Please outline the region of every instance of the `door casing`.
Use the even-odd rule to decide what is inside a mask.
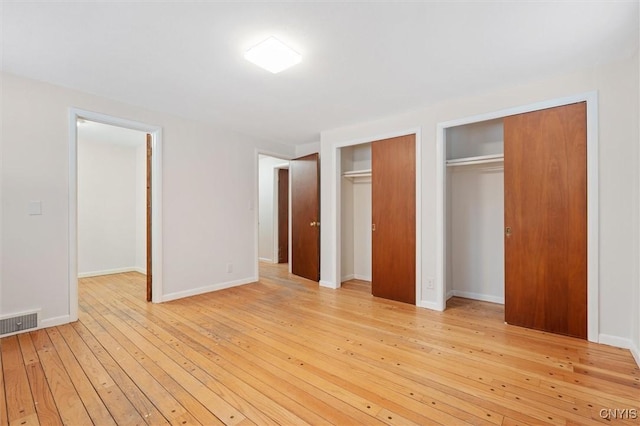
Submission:
[[[445,201],[446,185],[446,157],[445,132],[447,128],[501,118],[511,115],[535,111],[581,102],[586,102],[587,108],[587,320],[587,339],[592,342],[599,342],[599,259],[598,178],[598,92],[592,91],[571,96],[544,101],[450,121],[438,123],[437,128],[436,155],[436,176],[437,180],[436,191],[436,228],[437,232],[436,271],[436,300],[434,305],[429,307],[437,310],[444,311],[446,307],[446,266],[445,262],[446,244],[445,232],[446,220],[446,205]]]
[[[69,108],[69,230],[68,234],[69,256],[69,315],[71,321],[76,321],[78,317],[78,255],[77,232],[77,136],[77,119],[82,119],[144,132],[151,134],[152,155],[152,230],[152,245],[151,249],[153,261],[152,272],[153,279],[152,288],[152,302],[157,303],[162,302],[162,236],[161,222],[162,204],[161,200],[162,188],[162,131],[161,127],[77,108]]]
[[[320,285],[329,288],[340,288],[341,266],[341,223],[340,219],[341,205],[342,179],[341,149],[346,147],[363,144],[386,139],[415,134],[415,158],[416,162],[415,177],[415,190],[416,194],[415,203],[415,216],[416,222],[415,227],[416,237],[415,242],[416,272],[415,277],[416,299],[416,306],[428,307],[422,303],[422,230],[421,224],[422,210],[422,182],[421,127],[415,127],[386,133],[376,134],[361,138],[336,143],[332,145],[331,153],[334,176],[332,176],[333,204],[330,209],[325,208],[321,215],[330,214],[335,225],[334,232],[331,239],[333,263],[332,269],[334,280],[329,281],[321,276]]]

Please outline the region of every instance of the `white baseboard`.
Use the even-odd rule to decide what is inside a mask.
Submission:
[[[632,346],[630,349],[631,352],[635,360],[637,365],[640,367],[640,349],[636,346],[632,344]]]
[[[371,276],[356,274],[354,274],[354,279],[365,281],[372,281],[372,277]]]
[[[341,277],[341,282],[349,281],[350,280],[355,279],[355,275],[353,274],[349,274]]]
[[[450,291],[448,291],[446,296],[446,300],[448,300],[453,297],[454,297],[454,291],[452,290]]]
[[[133,267],[118,268],[105,270],[86,272],[78,273],[78,278],[85,278],[97,276],[108,275],[120,273],[133,272],[138,272],[146,274],[146,270],[144,270],[138,267],[132,266]]]
[[[630,350],[630,351],[638,366],[640,366],[640,350],[634,343],[631,339],[623,338],[622,337],[604,334],[600,334],[599,337],[598,343],[621,348]]]
[[[423,300],[416,303],[416,306],[428,309],[442,312],[443,310],[438,303],[430,301]]]
[[[276,262],[271,258],[269,258],[259,257],[259,261],[269,263],[278,263]]]
[[[50,327],[57,326],[70,323],[73,322],[70,315],[62,315],[64,316],[60,316],[41,320],[38,328],[45,328]]]
[[[341,288],[340,287],[340,285],[329,281],[321,280],[320,279],[319,284],[322,287],[333,289]]]
[[[504,297],[500,297],[489,295],[477,293],[455,290],[451,290],[448,294],[450,293],[454,296],[471,299],[495,303],[500,304],[504,304]]]
[[[634,345],[630,339],[624,338],[618,336],[603,334],[599,334],[598,343],[616,347],[627,349],[632,349]]]
[[[141,274],[146,275],[146,267],[134,267],[133,270],[135,272],[137,272]]]
[[[161,302],[165,302],[206,293],[225,289],[238,286],[257,282],[257,277],[252,277],[243,279],[232,281],[214,284],[209,286],[201,287],[184,291],[177,292],[166,294],[161,297]]]

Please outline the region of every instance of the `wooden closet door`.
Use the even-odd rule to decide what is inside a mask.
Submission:
[[[416,222],[415,173],[416,169],[415,146],[415,134],[372,142],[372,221],[373,225],[372,238],[372,295],[408,303],[415,304],[416,256]]]
[[[505,312],[505,322],[512,324],[582,338],[587,338],[587,212],[586,125],[586,102],[506,117],[504,121],[505,181]]]

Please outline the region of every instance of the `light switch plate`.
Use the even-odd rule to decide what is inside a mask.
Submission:
[[[28,205],[28,214],[31,215],[41,215],[42,213],[42,205],[41,201],[30,201]]]

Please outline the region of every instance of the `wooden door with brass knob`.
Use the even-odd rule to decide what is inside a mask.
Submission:
[[[586,128],[586,102],[505,117],[504,122],[505,254],[505,319],[507,323],[586,339],[587,334],[587,195]]]
[[[291,191],[291,269],[293,274],[315,281],[319,281],[320,275],[320,233],[319,180],[318,153],[294,159],[290,161]]]

